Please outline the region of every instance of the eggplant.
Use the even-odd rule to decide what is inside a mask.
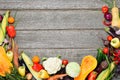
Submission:
[[[118,29],[111,27],[106,27],[105,30],[108,34],[114,37],[119,36],[116,34],[116,30]]]
[[[119,36],[116,34],[116,31],[119,30],[115,27],[108,27],[110,28],[110,32],[115,36]]]

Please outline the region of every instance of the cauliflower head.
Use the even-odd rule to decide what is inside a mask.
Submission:
[[[46,69],[49,74],[53,74],[57,73],[57,70],[58,72],[61,68],[62,64],[62,60],[56,57],[52,57],[48,58],[45,62],[44,60],[43,65],[45,69],[45,71]]]

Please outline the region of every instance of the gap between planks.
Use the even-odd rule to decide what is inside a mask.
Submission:
[[[68,29],[15,29],[18,31],[75,31],[88,30],[100,30],[100,31],[105,29],[103,28],[82,28],[78,29],[74,28],[70,28]]]

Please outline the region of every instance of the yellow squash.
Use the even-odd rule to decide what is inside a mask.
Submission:
[[[6,53],[5,49],[1,46],[0,47],[0,76],[5,76],[7,74],[5,73],[10,73],[12,69],[13,66],[6,54]]]
[[[117,27],[120,28],[120,24],[119,11],[118,7],[116,7],[116,1],[114,0],[114,5],[112,9],[112,22],[111,22],[113,27]]]
[[[82,59],[81,67],[81,71],[78,77],[74,78],[74,80],[85,80],[89,73],[95,69],[97,65],[97,61],[96,58],[90,55],[86,56]]]

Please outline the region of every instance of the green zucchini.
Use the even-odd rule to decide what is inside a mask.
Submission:
[[[8,24],[9,11],[7,11],[4,16],[2,22],[1,27],[5,37],[6,34],[6,28]]]
[[[2,22],[0,26],[0,46],[2,44],[5,38],[6,34],[6,26],[8,25],[8,21],[9,11],[7,11],[4,16]]]
[[[32,74],[36,80],[41,80],[43,79],[39,78],[40,73],[33,70],[32,67],[33,63],[32,60],[27,56],[29,55],[26,55],[23,51],[21,55],[25,63],[29,70]]]

